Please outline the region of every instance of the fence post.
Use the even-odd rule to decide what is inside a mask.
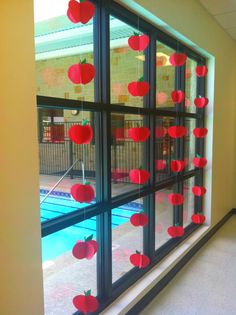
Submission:
[[[73,145],[72,141],[69,141],[69,161],[70,167],[73,163]],[[70,179],[71,179],[75,178],[73,176],[73,167],[70,172]]]

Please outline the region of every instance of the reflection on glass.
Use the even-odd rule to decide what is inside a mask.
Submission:
[[[187,119],[186,117],[185,123],[188,130],[188,133],[186,137],[185,138],[185,161],[186,167],[185,165],[185,170],[189,170],[194,168],[192,162],[195,156],[195,138],[193,134],[193,131],[196,126],[196,122],[195,119]]]
[[[190,224],[191,222],[191,217],[194,213],[194,195],[192,192],[192,188],[194,185],[194,177],[193,177],[185,181],[184,182],[183,190],[184,192],[184,198],[185,200],[183,210],[183,225],[184,227]]]
[[[197,65],[197,64],[194,60],[188,59],[187,58],[186,66],[186,70],[185,77],[186,81],[185,96],[186,96],[185,103],[186,111],[189,112],[196,112],[196,109],[194,104],[194,100],[196,97],[196,90],[197,78],[195,74],[195,69]]]

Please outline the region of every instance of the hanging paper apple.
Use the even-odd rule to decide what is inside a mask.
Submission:
[[[68,78],[75,84],[82,84],[84,85],[90,82],[95,76],[96,72],[95,67],[91,64],[86,62],[86,59],[84,59],[81,63],[72,65],[68,69]]]
[[[164,137],[167,133],[167,129],[164,127],[156,127],[155,130],[155,134],[156,138],[160,138]]]
[[[172,126],[168,128],[168,133],[170,137],[175,138],[180,138],[185,136],[186,134],[187,136],[187,128],[183,126]]]
[[[172,172],[179,172],[183,171],[183,170],[185,167],[185,161],[183,160],[172,160],[171,163],[171,168]]]
[[[129,93],[133,96],[145,96],[149,91],[150,87],[148,82],[144,81],[143,77],[142,77],[137,81],[135,81],[128,84],[128,89]]]
[[[74,297],[73,300],[73,304],[77,310],[78,310],[84,314],[86,315],[86,314],[95,312],[98,308],[99,307],[99,303],[96,297],[91,295],[91,290],[89,290],[84,292],[84,295],[79,295]]]
[[[182,205],[184,202],[184,196],[181,194],[172,193],[168,195],[169,202],[173,205]]]
[[[193,163],[195,167],[202,168],[206,166],[207,164],[207,159],[204,157],[202,158],[198,156],[193,159]]]
[[[139,212],[141,213],[136,213],[131,216],[130,221],[132,225],[137,227],[140,226],[142,227],[148,224],[148,216],[143,212]]]
[[[199,213],[197,214],[192,215],[191,220],[192,218],[192,222],[196,224],[200,224],[204,223],[206,218],[205,217],[203,214]]]
[[[187,56],[183,53],[176,53],[178,52],[174,53],[170,56],[169,60],[172,65],[175,66],[181,66],[185,64],[187,59]]]
[[[128,40],[128,44],[130,48],[136,51],[142,51],[146,49],[149,44],[149,36],[144,34],[142,35],[134,32],[134,35],[130,36]]]
[[[179,103],[183,102],[183,101],[185,97],[185,93],[181,90],[176,90],[171,93],[172,101],[175,103]]]
[[[75,258],[79,259],[83,259],[85,258],[89,260],[90,259],[95,255],[98,249],[98,243],[94,240],[93,239],[93,235],[88,236],[90,237],[86,237],[85,236],[84,241],[80,240],[75,244],[72,250],[72,253]]]
[[[155,160],[155,170],[157,171],[164,170],[166,168],[167,164],[165,160]]]
[[[146,170],[144,170],[140,167],[139,169],[134,169],[129,172],[129,176],[132,183],[135,184],[144,184],[148,181],[150,177],[150,173]]]
[[[71,188],[70,193],[71,191],[71,195],[75,201],[82,203],[89,203],[94,200],[95,194],[93,187],[90,184],[90,182],[86,182],[85,184],[74,184]]]
[[[195,98],[194,103],[197,108],[204,108],[208,105],[209,101],[208,98],[204,97],[198,97],[200,98]]]
[[[70,128],[68,133],[70,140],[76,144],[88,144],[92,141],[93,135],[93,131],[92,127],[87,124],[88,122],[87,120],[83,120],[82,125],[77,124],[70,127]]]
[[[208,131],[208,129],[206,128],[195,128],[193,131],[194,136],[197,138],[203,138],[207,135]]]
[[[196,75],[199,77],[204,77],[206,76],[208,72],[208,68],[204,65],[200,66],[197,66],[195,70]]]
[[[169,227],[167,231],[169,235],[173,238],[175,238],[180,237],[184,235],[184,230],[182,226],[173,226]]]
[[[80,0],[80,2],[78,2],[75,0],[70,0],[69,3],[67,13],[68,18],[74,23],[77,23],[82,22],[80,23],[85,24],[94,16],[95,10],[95,6],[90,1],[86,0]]]
[[[149,138],[150,134],[150,129],[145,127],[136,127],[134,128],[130,128],[128,131],[128,137],[132,139],[135,142],[143,142],[147,140]]]
[[[136,254],[132,254],[130,257],[130,260],[131,264],[132,264],[137,267],[141,269],[145,268],[146,267],[150,264],[150,260],[149,257],[143,254],[142,254],[138,251],[136,251]]]
[[[193,194],[196,196],[203,196],[206,192],[206,188],[202,186],[193,186],[192,189]]]

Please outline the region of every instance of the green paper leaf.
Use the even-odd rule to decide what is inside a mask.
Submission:
[[[141,252],[136,250],[136,254],[141,254]]]
[[[86,242],[93,239],[93,234],[89,235],[91,236],[85,237],[85,242]]]
[[[198,158],[200,158],[202,157],[198,154],[196,154],[197,159]]]
[[[84,185],[90,185],[90,182],[88,181],[86,181]]]
[[[132,33],[135,35],[133,36],[137,36],[141,35],[137,32]]]
[[[91,294],[91,289],[87,291],[84,291],[85,295],[86,296],[90,296]]]
[[[87,58],[83,59],[80,63],[82,64],[86,64],[86,59]]]
[[[143,168],[141,164],[139,167],[139,170],[142,170]]]
[[[139,82],[143,82],[144,80],[144,76],[143,76],[139,78],[138,81]]]
[[[84,126],[88,124],[88,120],[84,119],[82,122],[83,127]]]

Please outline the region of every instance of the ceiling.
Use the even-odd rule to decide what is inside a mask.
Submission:
[[[199,0],[202,4],[216,20],[225,30],[232,38],[236,40],[236,0]]]

